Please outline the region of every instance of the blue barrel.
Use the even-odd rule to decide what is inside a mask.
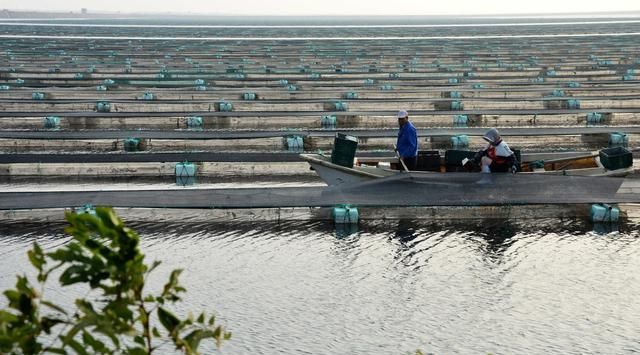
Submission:
[[[140,141],[142,141],[138,138],[132,137],[130,137],[123,140],[123,146],[125,151],[128,152],[132,152],[139,151],[140,149]]]
[[[477,84],[472,84],[472,89],[483,89],[485,88],[484,84],[476,83]]]
[[[546,76],[556,76],[556,71],[554,70],[547,70],[546,72]]]
[[[348,92],[344,94],[344,98],[347,99],[358,99],[359,97],[358,93],[356,92]]]
[[[195,85],[205,85],[205,81],[202,79],[197,79],[194,81]]]
[[[620,212],[619,208],[608,204],[592,204],[590,211],[590,220],[595,223],[601,223],[616,222],[619,220],[619,216]]]
[[[203,126],[203,118],[200,116],[190,116],[186,118],[186,126],[189,128],[202,128]]]
[[[285,141],[287,150],[294,152],[302,152],[304,149],[304,144],[303,137],[299,136],[290,136],[285,138]]]
[[[78,79],[84,79],[84,74],[82,73],[77,73],[75,74],[74,75],[74,79],[80,80]]]
[[[567,101],[567,108],[570,109],[580,109],[580,101],[576,99],[570,99],[568,100]]]
[[[455,135],[457,136],[453,136],[450,138],[451,146],[455,149],[464,149],[468,148],[469,144],[469,139],[467,135]]]
[[[383,84],[385,85],[380,86],[380,90],[385,91],[390,91],[394,89],[392,85],[387,84]]]
[[[233,107],[232,103],[224,101],[222,101],[217,103],[219,113],[220,112],[229,112],[233,111]]]
[[[10,86],[6,85],[0,85],[0,91],[6,91],[10,90]]]
[[[97,86],[96,87],[96,91],[106,91],[108,90],[107,86],[103,85],[99,85]]]
[[[462,94],[460,92],[456,91],[453,91],[449,93],[449,97],[452,98],[462,98]]]
[[[346,111],[348,110],[348,106],[346,102],[338,101],[332,103],[332,107],[334,111]]]
[[[85,205],[78,207],[77,206],[74,210],[74,213],[78,215],[86,214],[91,215],[96,215],[95,207],[93,205],[89,204],[85,204]]]
[[[111,108],[110,103],[107,101],[98,101],[95,106],[96,111],[99,112],[110,112]]]
[[[45,100],[47,96],[46,93],[42,92],[33,92],[32,95],[32,99],[35,100]]]
[[[16,84],[20,85],[25,83],[26,82],[22,79],[16,79],[15,82]]]
[[[192,185],[195,184],[196,175],[197,169],[195,163],[185,162],[175,164],[175,168],[176,184],[182,186]]]
[[[582,85],[580,83],[576,82],[568,82],[567,85],[567,87],[572,88],[578,88]]]
[[[633,81],[634,79],[634,75],[633,75],[628,74],[624,75],[622,79],[624,80],[622,81]]]
[[[115,81],[111,79],[105,79],[103,82],[104,85],[114,85],[115,83]]]
[[[392,79],[398,79],[400,77],[399,73],[389,73],[389,78]]]
[[[246,92],[242,94],[242,99],[246,101],[251,101],[256,100],[257,96],[256,93],[252,92]]]
[[[281,85],[287,85],[289,84],[288,80],[284,79],[282,79],[277,82]]]
[[[154,93],[150,92],[144,92],[142,98],[144,100],[148,101],[152,101],[156,99],[156,97]]]
[[[335,115],[325,115],[321,116],[321,127],[323,128],[332,129],[330,128],[335,128],[336,126],[337,119]]]
[[[357,224],[359,220],[359,214],[358,209],[352,206],[348,205],[342,205],[333,208],[332,212],[332,216],[335,224]]]
[[[629,144],[629,139],[627,134],[620,132],[613,132],[615,133],[610,133],[609,138],[608,144],[610,148],[617,147],[623,147],[627,148]]]
[[[450,105],[450,109],[453,110],[462,110],[464,109],[464,105],[462,102],[458,101],[451,101]]]
[[[312,73],[309,75],[309,79],[313,80],[317,80],[321,78],[321,75],[318,73]]]
[[[603,116],[601,113],[595,112],[589,112],[591,113],[587,113],[586,118],[587,124],[592,125],[596,124],[600,124],[602,121]]]
[[[467,127],[468,121],[468,116],[466,115],[454,115],[453,118],[453,125],[456,127]]]
[[[456,78],[449,78],[448,81],[449,84],[458,84],[458,79]]]
[[[57,116],[48,116],[43,119],[43,125],[45,129],[55,129],[59,127],[60,118]]]
[[[365,79],[363,82],[364,85],[369,86],[373,85],[375,84],[375,80],[371,79]]]
[[[554,89],[552,93],[552,96],[557,97],[564,97],[565,95],[565,94],[564,90],[558,89]]]

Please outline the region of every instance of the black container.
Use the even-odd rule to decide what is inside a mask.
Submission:
[[[612,148],[608,148],[600,150],[599,153],[600,161],[605,168],[609,170],[615,170],[625,168],[632,166],[633,162],[633,157],[630,151],[623,147],[616,147]]]
[[[418,151],[417,164],[415,170],[420,171],[440,171],[441,158],[439,152],[440,151]]]
[[[350,168],[352,168],[358,143],[357,137],[346,135],[341,133],[337,133],[334,142],[334,146],[332,151],[331,160],[333,164],[335,164]]]
[[[466,171],[462,165],[462,160],[466,158],[472,160],[476,153],[475,151],[459,150],[447,150],[445,153],[445,164],[447,172],[459,172]]]

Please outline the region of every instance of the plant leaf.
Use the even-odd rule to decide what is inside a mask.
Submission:
[[[180,322],[178,318],[170,312],[166,310],[162,307],[159,307],[157,312],[158,314],[159,319],[161,323],[169,333],[173,333],[173,332],[179,324]]]
[[[41,300],[41,304],[50,308],[56,311],[65,315],[69,314],[61,307],[50,302],[45,300]]]

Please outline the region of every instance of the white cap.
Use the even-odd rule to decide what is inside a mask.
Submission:
[[[404,118],[408,117],[408,112],[405,110],[400,110],[397,114],[397,118]]]

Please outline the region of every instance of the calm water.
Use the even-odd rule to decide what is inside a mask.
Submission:
[[[473,222],[455,225],[401,221],[362,224],[357,233],[348,235],[326,223],[244,224],[133,224],[142,235],[143,249],[150,258],[164,261],[151,283],[158,288],[172,267],[186,268],[181,280],[188,290],[184,310],[214,309],[234,334],[234,338],[223,346],[222,354],[405,354],[416,349],[435,353],[494,354],[587,353],[619,354],[640,352],[640,276],[640,244],[637,225],[622,224],[615,233],[598,234],[585,222],[549,220],[525,224],[502,221]],[[0,228],[0,288],[13,285],[14,274],[27,268],[25,252],[35,238],[49,249],[68,241],[60,232],[62,225],[24,224],[2,224]],[[60,302],[77,295],[50,290],[49,294]]]

